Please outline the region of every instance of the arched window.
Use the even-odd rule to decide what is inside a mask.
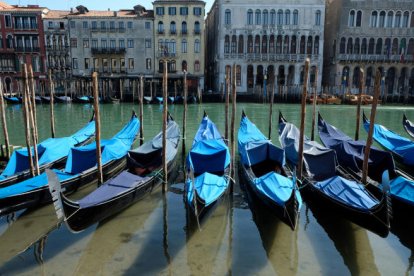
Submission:
[[[385,56],[386,54],[388,58],[389,57],[391,53],[391,40],[390,38],[386,38],[385,41],[384,51],[383,53]]]
[[[312,54],[313,39],[312,36],[309,36],[307,42],[307,53],[308,55]]]
[[[289,37],[287,34],[284,38],[283,51],[284,54],[288,54],[289,52]]]
[[[164,43],[163,39],[159,39],[158,42],[158,51],[162,53],[164,52]]]
[[[249,25],[253,25],[253,12],[250,8],[247,13],[247,24]]]
[[[352,38],[348,38],[347,46],[347,50],[346,53],[348,54],[352,54],[353,52],[353,42]]]
[[[315,37],[314,46],[314,54],[317,55],[319,54],[319,36],[317,36]]]
[[[407,55],[414,55],[414,38],[410,38],[408,45],[407,51]]]
[[[263,12],[263,25],[268,25],[269,23],[269,19],[268,12],[269,11],[265,10]]]
[[[282,52],[282,36],[280,35],[277,36],[276,45],[276,54],[281,54]]]
[[[247,87],[249,88],[253,88],[254,86],[254,72],[253,65],[248,65],[247,68]]]
[[[277,15],[277,23],[278,25],[282,25],[283,23],[283,10],[279,9]]]
[[[237,39],[236,35],[234,35],[232,36],[231,45],[231,53],[236,53],[237,43]]]
[[[273,34],[272,34],[269,39],[269,53],[274,54],[275,52],[275,39]]]
[[[400,42],[400,46],[399,53],[402,57],[405,55],[407,50],[406,45],[407,45],[406,42],[406,38],[402,38]]]
[[[398,11],[395,16],[395,22],[394,27],[397,28],[401,27],[401,13],[402,12]]]
[[[366,55],[367,53],[367,39],[365,38],[362,39],[361,48],[361,53],[362,55]]]
[[[360,39],[358,38],[356,38],[354,44],[354,54],[360,54]]]
[[[382,52],[382,48],[383,42],[382,38],[378,38],[376,46],[376,50],[375,53],[376,55],[380,55]]]
[[[181,45],[181,52],[183,53],[187,53],[187,40],[185,39],[183,39]]]
[[[298,10],[294,10],[293,13],[293,25],[298,25]]]
[[[262,48],[261,52],[265,54],[267,53],[267,37],[265,34],[262,38]]]
[[[373,11],[371,15],[370,26],[372,27],[376,27],[377,25],[378,17],[378,13],[377,11]]]
[[[169,49],[168,47],[169,51],[169,54],[175,55],[176,51],[176,43],[174,39],[172,39],[169,44]]]
[[[411,20],[410,27],[414,27],[414,10],[411,14]],[[414,90],[414,87],[413,88]]]
[[[362,11],[357,11],[356,23],[356,27],[361,27],[362,19]]]
[[[238,65],[236,67],[236,84],[237,86],[241,86],[241,67],[242,66]]]
[[[187,71],[187,63],[184,59],[182,62],[182,71]]]
[[[261,12],[258,8],[255,12],[255,21],[256,25],[260,25],[261,23]]]
[[[158,24],[158,32],[159,34],[163,34],[164,32],[164,26],[162,21],[159,21]]]
[[[300,43],[300,54],[305,54],[306,46],[306,40],[305,36],[301,36]]]
[[[385,11],[381,11],[379,17],[379,26],[380,28],[384,28],[385,26],[385,21],[386,13]]]
[[[182,34],[187,34],[187,25],[186,21],[183,21],[182,24],[181,31],[182,29]]]
[[[253,39],[252,35],[249,35],[248,38],[247,44],[248,48],[248,50],[247,48],[249,54],[252,54],[253,52],[253,48],[254,50],[253,45]]]
[[[341,54],[345,54],[345,48],[346,40],[343,36],[340,41],[340,45],[339,52]]]
[[[173,20],[170,24],[170,33],[172,34],[176,34],[176,24]]]
[[[393,11],[389,11],[387,15],[387,19],[386,26],[388,28],[392,28],[394,14]]]
[[[398,53],[398,39],[396,38],[394,38],[392,44],[392,55],[397,55]]]
[[[225,12],[225,21],[224,19],[225,25],[230,25],[231,23],[231,13],[230,9],[226,9]]]
[[[321,24],[321,11],[319,10],[317,10],[315,14],[315,25],[320,26]]]
[[[199,34],[201,33],[200,24],[197,20],[194,24],[194,32],[195,34]]]
[[[405,11],[403,15],[402,26],[403,28],[407,28],[408,27],[409,17],[409,12],[407,11]]]
[[[374,54],[375,41],[374,38],[370,38],[368,48],[368,54]]]
[[[291,41],[291,46],[290,53],[292,54],[296,54],[296,49],[297,45],[296,36],[292,36]]]
[[[348,26],[350,27],[354,27],[355,15],[355,11],[353,10],[351,10],[349,14],[348,22]]]
[[[258,35],[256,35],[255,40],[254,51],[256,54],[260,54],[260,36]]]
[[[230,40],[229,35],[227,35],[225,36],[224,49],[224,53],[229,53],[230,51]]]
[[[272,25],[276,25],[276,13],[274,9],[273,8],[270,12],[270,24]]]
[[[200,53],[200,47],[201,49],[200,44],[200,40],[198,39],[196,39],[194,43],[194,52],[196,53]]]
[[[238,48],[238,52],[239,54],[243,54],[244,52],[244,42],[243,35],[239,35]]]
[[[200,61],[196,60],[194,64],[194,70],[195,72],[199,72],[200,70]]]
[[[290,25],[290,10],[286,10],[285,13],[285,25]]]

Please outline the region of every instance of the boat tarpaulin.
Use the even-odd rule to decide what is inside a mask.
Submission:
[[[392,180],[391,180],[390,184],[391,194],[412,205],[414,205],[413,199],[414,197],[414,182],[403,177],[399,176],[398,177]]]
[[[205,172],[194,179],[195,185],[195,189],[199,197],[205,202],[205,207],[216,201],[226,190],[228,186],[228,180],[224,177],[209,173]],[[187,187],[188,191],[187,194],[187,198],[188,202],[192,202],[194,194],[193,191],[193,184],[191,179],[187,179]]]
[[[38,162],[40,166],[56,161],[68,155],[70,151],[70,149],[76,145],[85,141],[95,134],[95,121],[90,121],[87,125],[71,136],[59,138],[49,138],[37,145],[39,158]],[[27,148],[22,148],[24,149],[15,150],[12,155],[6,167],[0,177],[2,179],[9,177],[25,170],[29,169],[28,154]],[[33,147],[31,149],[34,153]]]
[[[335,199],[340,202],[343,202],[343,204],[351,206],[358,209],[362,211],[368,211],[372,208],[379,204],[379,201],[369,194],[363,185],[353,181],[345,179],[339,176],[336,176],[320,182],[315,182],[315,187],[328,196]]]

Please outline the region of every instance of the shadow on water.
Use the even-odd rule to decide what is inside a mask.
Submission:
[[[380,275],[379,271],[376,265],[373,251],[371,247],[367,232],[367,230],[353,223],[328,209],[324,209],[320,206],[307,200],[307,204],[310,208],[316,220],[332,241],[337,251],[339,252],[343,259],[344,263],[352,275]]]

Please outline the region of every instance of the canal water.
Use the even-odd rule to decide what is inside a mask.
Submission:
[[[411,275],[414,261],[414,230],[396,225],[387,237],[383,238],[335,214],[331,214],[325,210],[314,210],[305,204],[301,210],[298,226],[294,232],[249,196],[236,176],[233,195],[217,207],[208,219],[198,228],[188,220],[183,200],[183,189],[182,176],[174,180],[170,180],[168,191],[164,196],[159,188],[150,195],[122,212],[79,233],[71,233],[64,223],[59,224],[51,205],[33,210],[20,211],[12,215],[0,217],[0,275],[224,275]],[[57,136],[69,135],[84,125],[92,115],[91,105],[61,104],[55,107]],[[186,145],[189,150],[196,130],[205,110],[224,135],[224,104],[201,104],[188,106],[187,136]],[[102,137],[109,138],[118,131],[129,118],[133,109],[138,111],[138,105],[130,104],[101,105]],[[318,109],[327,121],[354,136],[356,106],[319,106]],[[405,136],[401,123],[403,112],[414,121],[414,108],[407,106],[380,106],[376,121]],[[268,105],[240,103],[237,107],[236,126],[237,132],[242,109],[266,135],[268,130],[269,110]],[[22,120],[22,110],[20,106],[7,106],[6,110],[11,142],[16,145],[24,145],[24,132]],[[144,105],[144,138],[149,139],[161,130],[162,105]],[[277,130],[277,114],[280,109],[286,118],[298,126],[300,121],[300,105],[274,105],[272,140],[279,145]],[[39,105],[37,109],[40,140],[46,139],[50,134],[49,105]],[[181,124],[183,106],[170,106],[171,115]],[[78,192],[76,196],[90,192],[96,187],[88,187]],[[311,117],[308,111],[306,131],[309,137]],[[366,138],[366,132],[361,128],[361,137]],[[363,108],[369,113],[368,107]]]

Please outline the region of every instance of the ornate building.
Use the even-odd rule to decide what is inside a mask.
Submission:
[[[188,74],[188,81],[189,91],[192,92],[199,88],[204,88],[204,38],[204,26],[205,2],[198,0],[157,0],[153,2],[155,30],[154,39],[156,44],[156,68],[155,77],[162,78],[164,60],[167,60],[167,69],[169,73],[169,78],[173,81],[182,80],[184,69]]]
[[[35,89],[38,90],[46,78],[45,56],[46,56],[44,41],[44,36],[42,16],[49,11],[36,5],[29,5],[25,7],[21,6],[11,6],[2,2],[0,5],[0,77],[3,78],[6,93],[22,93],[21,72],[21,64],[25,63],[32,66],[34,74],[35,84]]]
[[[327,5],[327,17],[325,37],[325,44],[324,85],[337,86],[337,92],[342,93],[348,90],[356,92],[355,88],[359,86],[359,76],[360,68],[364,69],[365,75],[364,81],[369,91],[373,90],[376,69],[380,69],[382,76],[382,94],[407,98],[410,95],[414,97],[414,0],[393,0],[385,1],[369,0],[363,1],[341,0],[328,0]]]
[[[321,68],[322,66],[324,35],[325,1],[321,0],[304,0],[291,3],[278,0],[265,0],[253,3],[246,0],[216,0],[208,14],[206,22],[207,36],[207,47],[206,75],[208,88],[217,91],[221,90],[225,81],[226,68],[236,65],[236,83],[238,92],[247,92],[251,93],[262,89],[265,79],[271,79],[276,75],[279,86],[285,85],[290,86],[303,84],[304,62],[308,56],[311,61],[311,81],[314,81],[316,67]],[[321,78],[318,74],[317,84],[320,85]]]

